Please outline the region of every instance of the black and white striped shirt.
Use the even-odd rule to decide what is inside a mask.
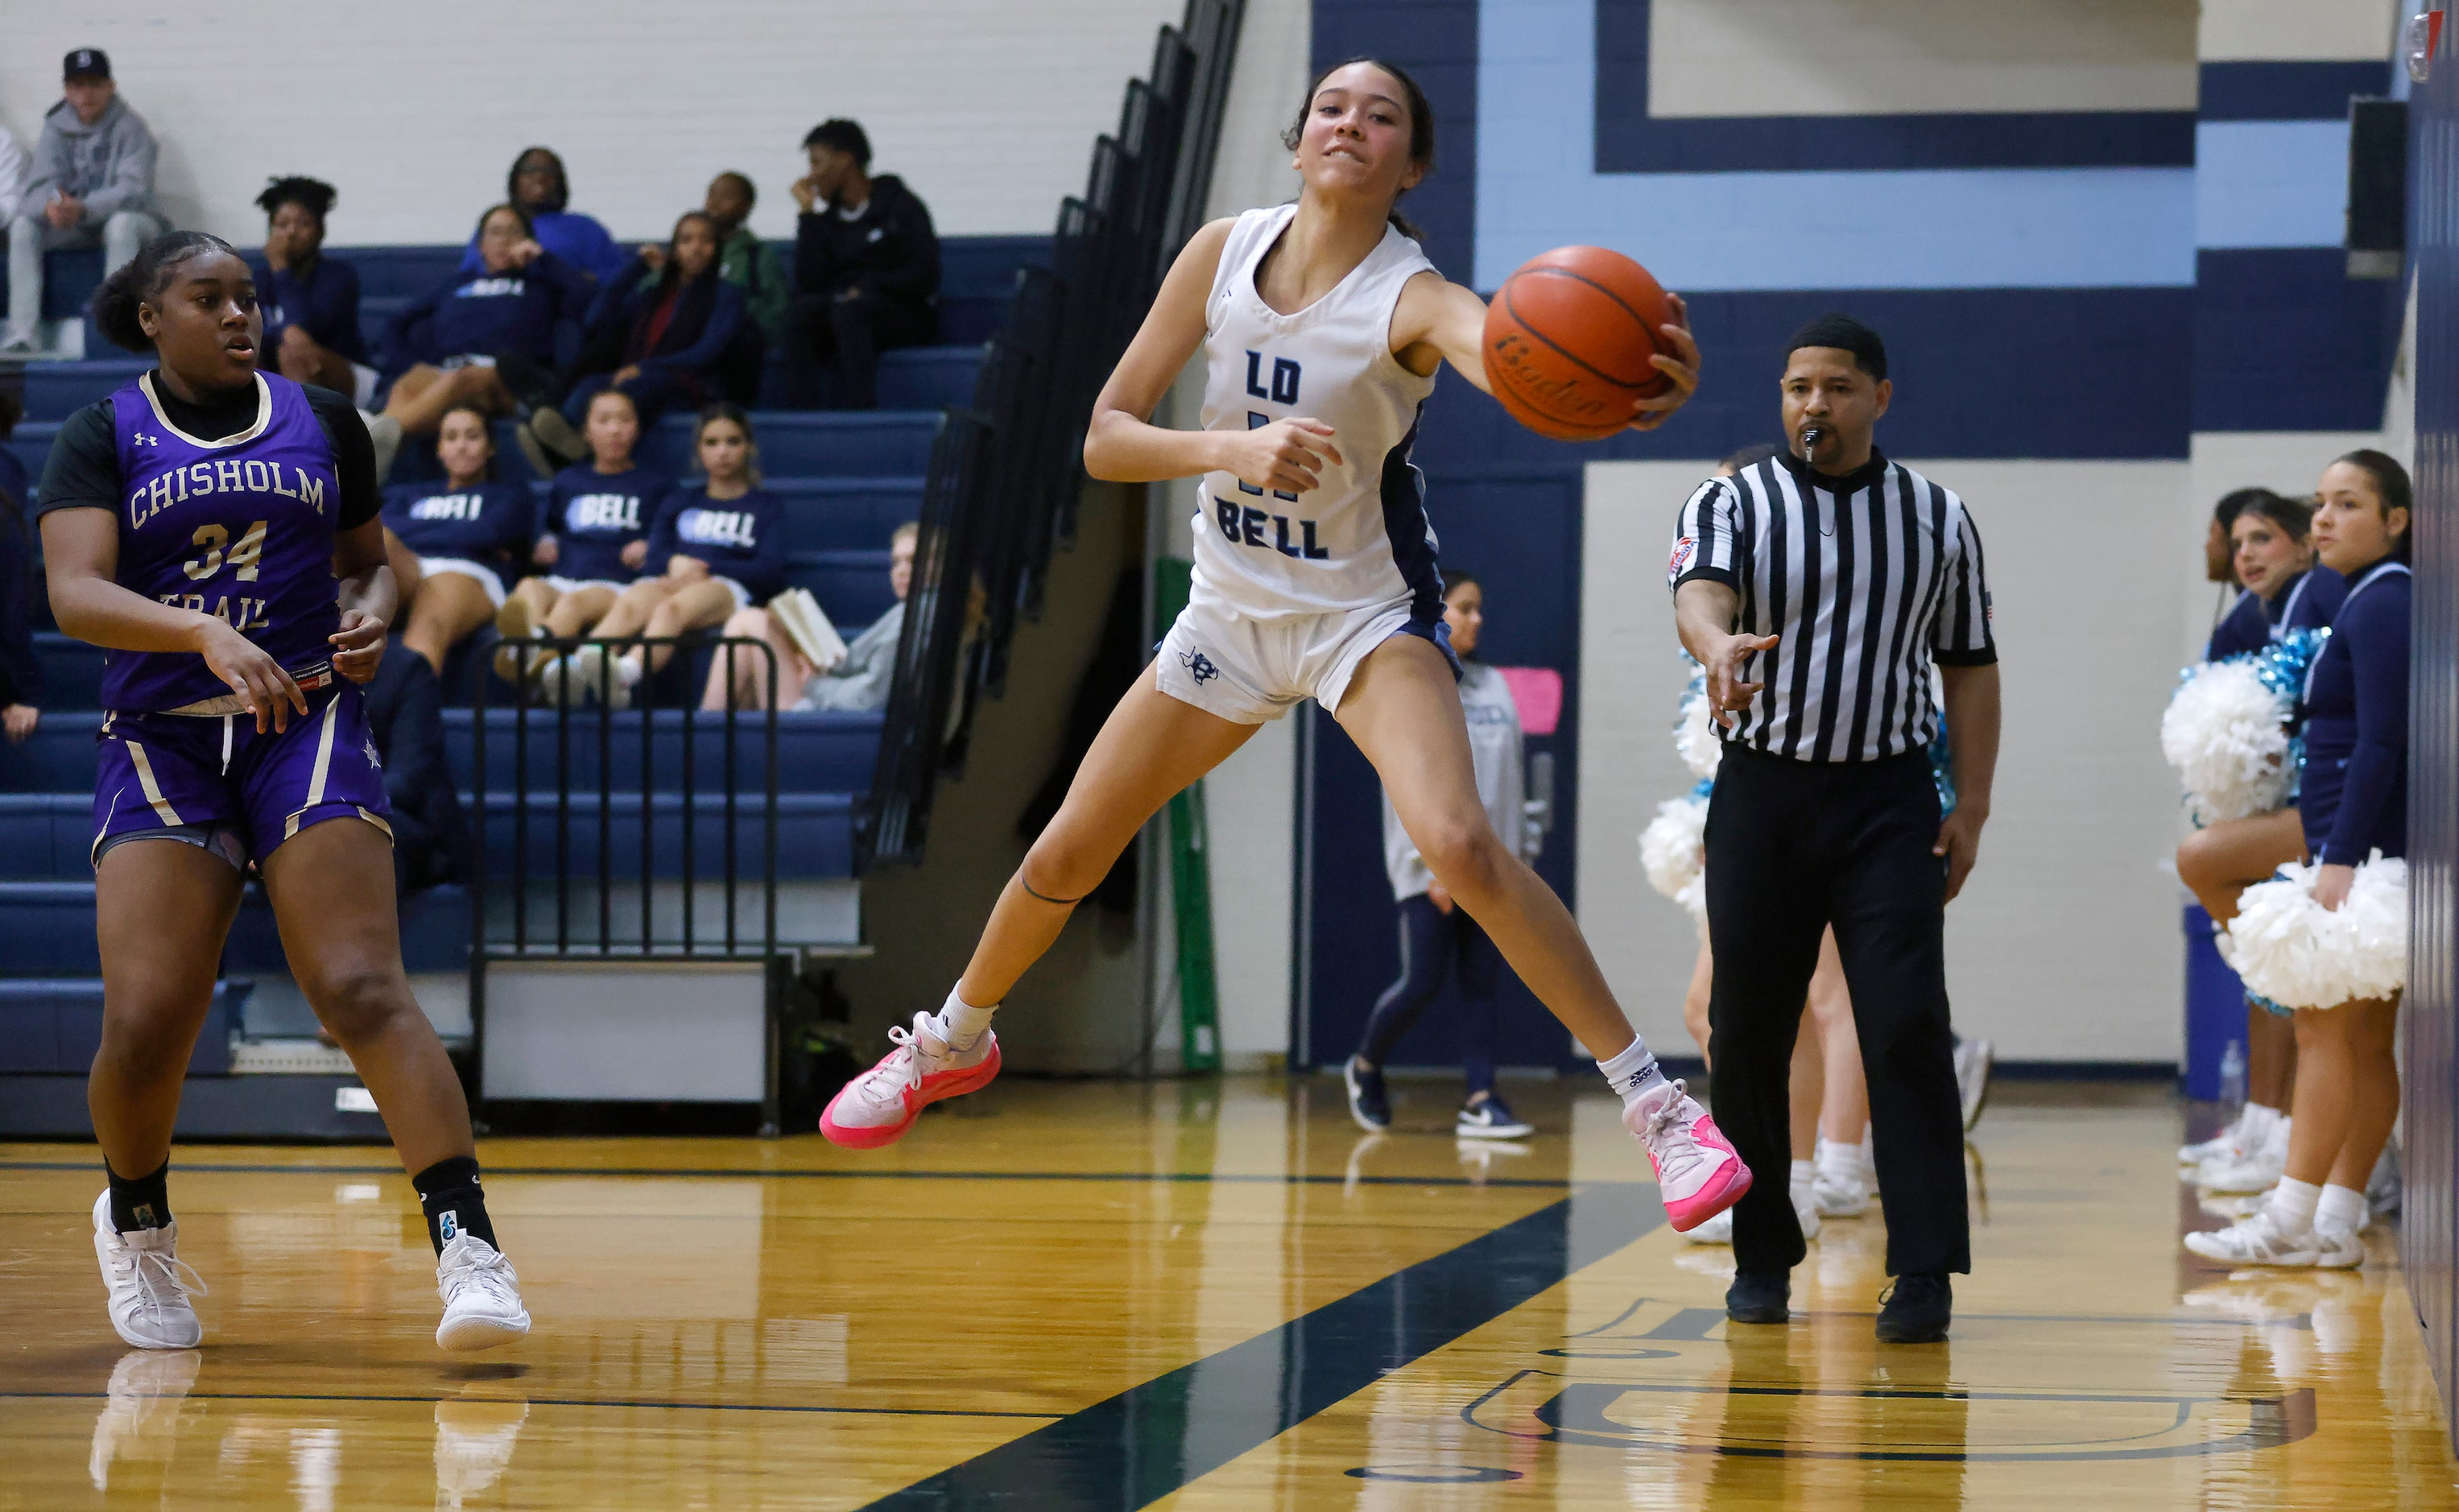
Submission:
[[[1779,636],[1779,644],[1746,661],[1742,680],[1765,684],[1725,738],[1773,754],[1808,761],[1872,761],[1923,746],[1936,725],[1930,664],[1981,665],[1997,661],[1981,539],[1960,497],[1873,450],[1869,463],[1848,475],[1821,475],[1787,453],[1702,485],[1681,508],[1669,572],[1671,586],[1701,578],[1725,584],[1740,596],[1736,633]]]

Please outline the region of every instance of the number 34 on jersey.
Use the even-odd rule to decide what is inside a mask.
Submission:
[[[226,527],[214,522],[198,527],[191,540],[202,553],[180,563],[182,572],[190,580],[204,583],[227,570],[235,583],[256,582],[268,524],[267,520],[253,521],[233,544]],[[267,599],[232,594],[171,593],[158,596],[167,605],[214,615],[242,632],[266,627]]]

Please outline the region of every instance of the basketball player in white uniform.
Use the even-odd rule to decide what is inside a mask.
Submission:
[[[1686,1230],[1737,1200],[1751,1177],[1711,1119],[1660,1071],[1614,999],[1567,910],[1494,832],[1480,802],[1442,613],[1435,540],[1410,455],[1419,413],[1444,360],[1483,390],[1483,302],[1434,270],[1393,209],[1432,165],[1433,124],[1421,92],[1399,69],[1358,59],[1325,74],[1285,138],[1305,184],[1297,202],[1208,224],[1178,257],[1142,328],[1095,404],[1083,455],[1093,476],[1125,482],[1202,475],[1191,601],[1166,638],[1151,673],[1124,697],[1081,766],[1062,807],[1003,892],[966,972],[941,1011],[891,1033],[897,1049],[832,1100],[820,1126],[836,1144],[872,1148],[901,1137],[926,1103],[985,1085],[998,1070],[994,1010],[1159,807],[1239,748],[1258,726],[1313,697],[1338,719],[1377,770],[1397,813],[1437,879],[1489,934],[1520,976],[1594,1056],[1626,1103],[1626,1124],[1649,1147],[1675,1227]],[[1652,429],[1695,388],[1696,346],[1679,325],[1665,326],[1667,396],[1634,403],[1633,425]],[[1154,427],[1148,418],[1199,346],[1208,361],[1201,430]]]

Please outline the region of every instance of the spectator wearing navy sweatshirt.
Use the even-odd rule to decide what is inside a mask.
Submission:
[[[528,489],[493,478],[494,451],[485,411],[466,404],[447,411],[439,431],[437,452],[447,473],[445,482],[397,485],[386,491],[383,511],[389,557],[405,609],[402,641],[440,674],[450,648],[495,617],[506,601],[506,584],[529,555],[536,514]]]
[[[23,742],[34,733],[40,717],[36,702],[42,690],[42,677],[32,647],[32,616],[35,594],[41,590],[35,579],[34,555],[26,518],[32,498],[26,470],[6,444],[23,411],[16,395],[0,391],[0,729],[11,743]]]
[[[528,214],[514,204],[500,204],[483,214],[477,229],[481,266],[477,273],[458,272],[393,316],[387,332],[387,366],[397,373],[385,411],[409,434],[433,434],[447,410],[470,404],[499,417],[539,400],[552,384],[557,323],[584,314],[596,292],[587,275],[534,240]]]
[[[552,149],[536,145],[519,154],[508,173],[506,200],[519,207],[530,220],[534,237],[547,249],[598,282],[610,278],[623,267],[629,257],[601,222],[588,215],[568,211],[569,180],[562,159]],[[474,236],[460,265],[463,272],[479,272],[485,260],[479,238]]]
[[[255,201],[269,219],[263,250],[242,255],[254,278],[264,323],[260,353],[284,377],[348,394],[363,410],[371,404],[378,376],[366,345],[360,319],[361,283],[354,265],[324,254],[327,217],[338,196],[333,186],[310,177],[275,177]]]
[[[783,497],[760,487],[753,434],[746,412],[728,402],[704,409],[695,434],[695,457],[704,476],[671,493],[659,511],[649,537],[646,565],[658,576],[644,576],[624,590],[593,633],[599,638],[670,637],[722,625],[737,611],[767,600],[786,585],[785,508]],[[541,678],[551,699],[564,703],[576,692],[595,697],[601,687],[601,649],[593,643],[553,665]],[[603,688],[616,706],[628,705],[632,689],[644,675],[662,669],[672,646],[636,646],[620,657]]]
[[[695,209],[679,218],[667,247],[644,250],[601,288],[589,315],[584,348],[570,369],[580,374],[559,410],[538,408],[525,424],[522,441],[535,466],[549,454],[557,466],[538,466],[542,475],[590,453],[581,432],[593,395],[610,387],[631,397],[641,428],[653,426],[667,410],[724,398],[718,365],[746,321],[742,290],[720,276],[718,229],[709,215]]]
[[[875,408],[878,355],[887,348],[931,343],[937,338],[940,252],[930,212],[895,175],[870,176],[871,148],[862,127],[851,120],[831,119],[813,129],[804,142],[811,172],[791,187],[799,207],[794,274],[797,292],[786,346],[790,403],[812,409],[819,401],[818,376],[822,363],[832,363],[839,380],[838,407],[856,410]]]
[[[575,639],[603,619],[647,559],[647,536],[658,507],[674,488],[670,476],[640,466],[634,455],[641,426],[632,400],[620,388],[602,388],[592,397],[582,431],[593,459],[557,472],[538,520],[531,561],[544,571],[515,584],[495,623],[504,642],[495,656],[495,672],[510,682],[535,676],[550,658],[534,648],[524,658],[521,646],[541,638]]]

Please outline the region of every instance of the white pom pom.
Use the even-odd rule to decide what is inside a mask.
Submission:
[[[2291,777],[2287,763],[2289,704],[2287,699],[2263,684],[2251,662],[2236,661],[2202,664],[2177,690],[2162,718],[2161,742],[2164,756],[2177,770],[2197,821],[2205,824],[2272,811],[2285,804]]]
[[[1683,905],[1698,920],[1704,920],[1704,830],[1709,803],[1702,798],[1680,798],[1660,803],[1656,816],[1638,837],[1643,867],[1650,884],[1660,893]]]
[[[2224,956],[2249,990],[2291,1009],[2331,1008],[2353,1000],[2387,998],[2406,984],[2408,915],[2406,863],[2400,858],[2384,859],[2378,851],[2357,870],[2350,893],[2338,911],[2323,910],[2311,895],[2320,868],[2295,864],[2282,867],[2279,877],[2248,888],[2239,898],[2239,912],[2216,940]]]
[[[1687,695],[1681,706],[1679,722],[1674,730],[1674,743],[1679,755],[1693,776],[1704,779],[1715,776],[1721,757],[1722,728],[1713,718],[1710,701],[1703,690]]]

